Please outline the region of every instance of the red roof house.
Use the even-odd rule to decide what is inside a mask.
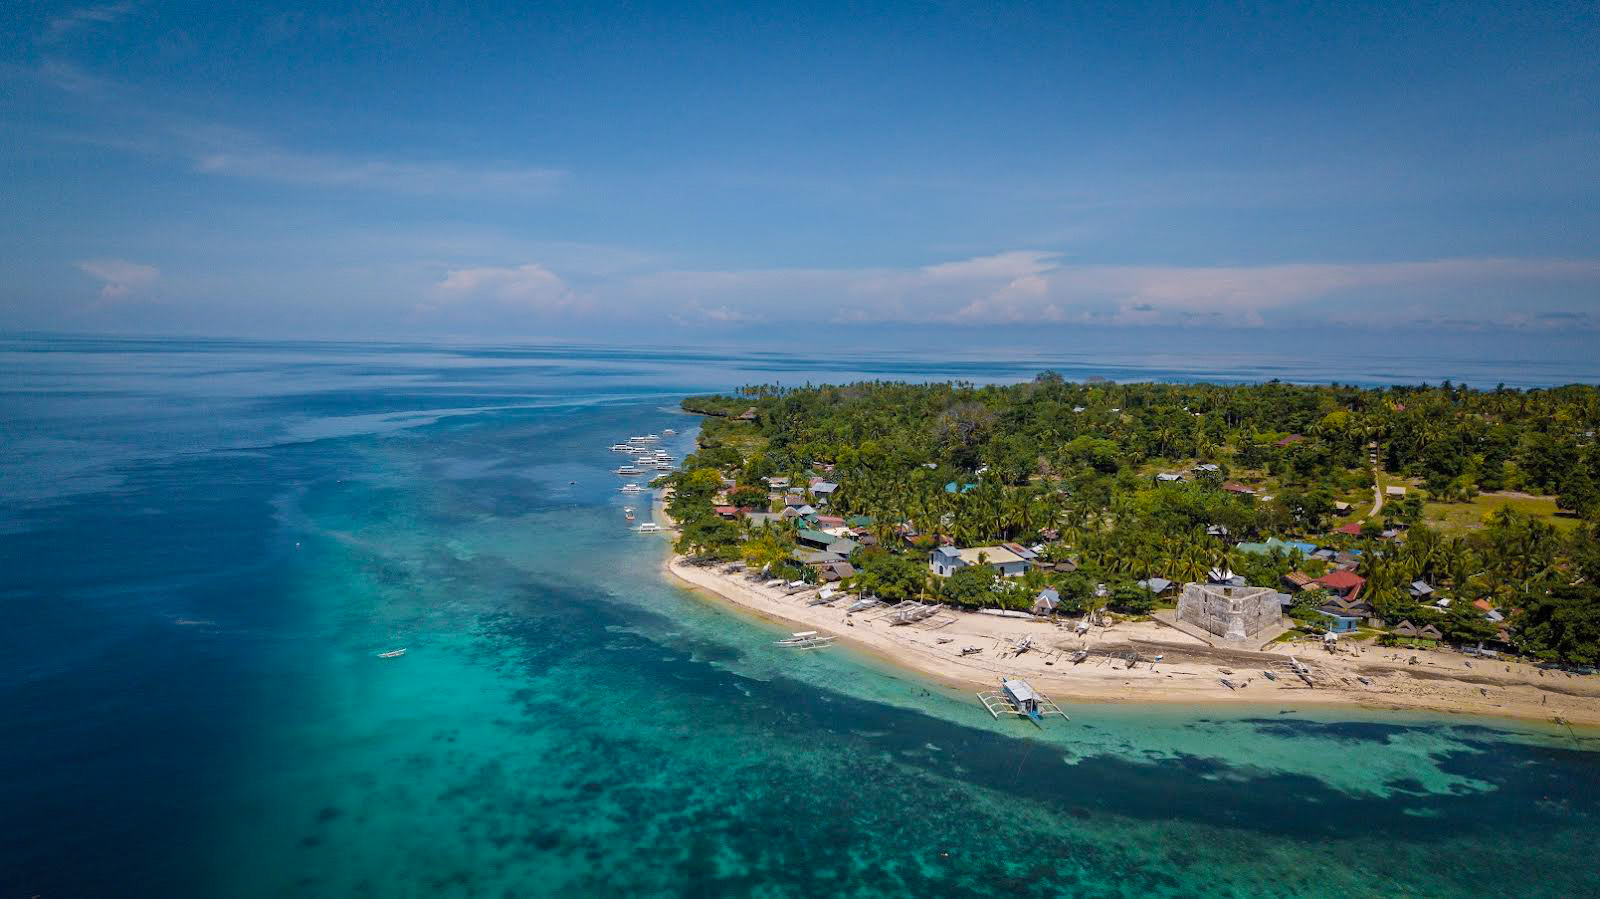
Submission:
[[[1355,536],[1359,536],[1361,532],[1361,522],[1353,522],[1342,526],[1335,529],[1335,532]]]
[[[1365,579],[1351,571],[1337,570],[1314,580],[1315,582],[1332,593],[1346,599],[1355,599],[1359,594],[1365,583]]]

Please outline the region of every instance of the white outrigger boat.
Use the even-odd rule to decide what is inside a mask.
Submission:
[[[1036,725],[1041,725],[1044,717],[1054,715],[1070,721],[1069,716],[1044,694],[1031,686],[1027,681],[1013,678],[1002,678],[1000,690],[977,693],[978,698],[997,720],[1001,714],[1030,718]]]
[[[614,452],[623,452],[625,453],[632,452],[636,449],[627,443],[619,443],[611,445],[611,450]]]
[[[644,469],[634,465],[623,465],[614,470],[614,474],[621,476],[635,476],[644,474]]]
[[[663,436],[675,436],[676,432],[674,429],[668,428],[661,432]]]
[[[654,522],[643,522],[633,529],[638,533],[647,534],[662,533],[663,529],[660,525]]]
[[[788,638],[774,642],[774,645],[795,648],[816,648],[829,645],[838,638],[832,635],[823,635],[816,631],[806,631],[802,632],[795,632]]]
[[[377,657],[386,659],[391,658],[396,658],[402,656],[406,653],[407,648],[401,648],[399,649],[378,653]]]
[[[646,492],[647,488],[641,486],[635,483],[629,483],[619,488],[620,492],[627,494],[641,494]]]

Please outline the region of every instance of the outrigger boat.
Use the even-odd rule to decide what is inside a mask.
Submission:
[[[644,469],[633,465],[624,465],[615,469],[614,473],[620,476],[635,476],[644,474]]]
[[[676,433],[675,429],[667,428],[661,432],[663,436],[674,436]]]
[[[646,492],[647,488],[642,487],[635,483],[629,483],[619,488],[620,492],[627,494],[638,494]]]
[[[623,443],[611,445],[611,450],[614,452],[631,452],[635,449],[631,445]]]
[[[1043,717],[1054,715],[1070,721],[1068,716],[1049,698],[1034,688],[1026,680],[1007,678],[1002,678],[1000,691],[981,692],[977,694],[984,705],[997,720],[1000,714],[1026,717],[1041,727]]]
[[[401,648],[399,649],[393,650],[377,654],[377,657],[382,658],[396,658],[404,655],[408,648]]]
[[[774,645],[795,648],[815,648],[829,645],[838,638],[832,635],[823,635],[816,631],[806,631],[802,632],[795,632],[788,638],[774,642]]]
[[[630,521],[635,520],[636,514],[636,510],[630,506],[628,507],[624,507],[624,511],[625,519]]]
[[[637,532],[647,534],[654,533],[661,533],[663,530],[660,525],[654,522],[643,522],[633,529]]]

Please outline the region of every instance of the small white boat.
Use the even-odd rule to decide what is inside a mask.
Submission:
[[[620,491],[626,494],[640,494],[646,492],[647,488],[642,487],[635,483],[629,483],[621,487]]]
[[[774,641],[774,645],[795,648],[812,648],[826,646],[833,642],[837,637],[830,635],[822,635],[815,631],[807,631],[803,632],[794,632],[791,637],[778,641]]]
[[[675,429],[667,428],[661,432],[663,436],[674,436],[676,433]]]
[[[643,522],[633,529],[639,533],[649,534],[650,533],[660,533],[664,530],[656,522]]]
[[[407,648],[401,648],[399,649],[393,650],[377,654],[377,657],[382,658],[396,658],[402,656],[406,653]]]
[[[635,448],[628,444],[620,443],[611,445],[611,450],[615,452],[633,452]]]
[[[623,465],[614,470],[614,474],[621,476],[635,476],[644,474],[644,469],[633,465]]]

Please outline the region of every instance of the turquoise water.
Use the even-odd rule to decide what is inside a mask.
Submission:
[[[1070,724],[994,722],[967,694],[931,686],[841,650],[797,655],[772,648],[775,630],[665,583],[659,573],[664,541],[627,532],[608,445],[626,435],[677,427],[676,454],[688,447],[694,422],[675,410],[681,393],[770,379],[773,367],[817,380],[870,376],[1027,377],[1012,365],[894,359],[862,372],[785,359],[765,372],[754,358],[674,351],[37,339],[0,342],[4,420],[0,703],[8,734],[0,749],[0,896],[1047,895],[1597,895],[1591,848],[1600,832],[1600,741],[1590,734],[1478,719],[1279,710],[1074,706]]]

